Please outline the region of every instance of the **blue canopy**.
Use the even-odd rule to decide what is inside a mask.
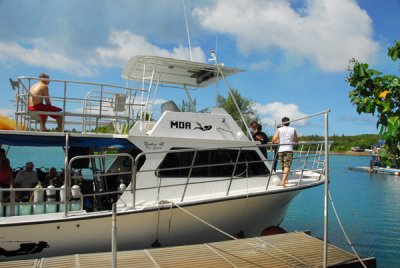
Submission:
[[[23,134],[17,133],[13,134],[5,133],[0,133],[0,144],[16,146],[48,147],[65,146],[66,139],[65,135],[41,135]],[[69,147],[93,148],[98,149],[112,147],[116,147],[122,149],[133,149],[137,147],[129,141],[129,140],[125,138],[105,137],[97,137],[79,136],[69,135]]]

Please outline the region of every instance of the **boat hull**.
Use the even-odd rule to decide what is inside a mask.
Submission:
[[[37,243],[44,240],[49,246],[36,254],[13,256],[8,257],[0,256],[1,261],[17,259],[37,258],[61,255],[77,254],[93,252],[110,251],[111,247],[111,215],[109,211],[106,215],[99,213],[89,213],[85,216],[70,216],[66,218],[44,222],[28,222],[6,225],[0,227],[2,231],[0,247],[8,251],[17,249],[21,243],[28,242]],[[163,246],[170,246],[226,240],[227,236],[211,228],[188,214],[180,208],[167,204],[159,209],[147,210],[119,213],[117,218],[118,238],[118,250],[150,248],[156,240]],[[260,193],[256,195],[222,199],[200,203],[182,204],[183,209],[197,216],[220,229],[232,235],[243,231],[246,238],[260,235],[264,228],[271,226],[278,226],[283,220],[290,202],[301,189],[291,191],[271,192]]]

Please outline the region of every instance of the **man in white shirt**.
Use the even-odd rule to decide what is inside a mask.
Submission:
[[[281,144],[278,149],[278,153],[283,173],[282,186],[284,189],[288,181],[288,177],[293,157],[293,144],[298,142],[298,137],[296,131],[293,127],[289,127],[290,121],[289,117],[282,117],[282,127],[278,128],[272,140],[272,143],[277,143]]]
[[[34,166],[32,162],[27,162],[25,166],[25,170],[20,170],[16,176],[14,183],[15,183],[16,187],[21,188],[33,188],[38,182],[38,176],[36,172],[33,169]]]

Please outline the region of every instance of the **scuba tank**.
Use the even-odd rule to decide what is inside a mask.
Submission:
[[[81,209],[81,202],[80,202],[82,194],[81,191],[80,186],[75,184],[71,188],[71,211],[76,211]]]
[[[119,199],[120,197],[125,191],[127,187],[126,186],[124,183],[124,182],[121,178],[120,184],[118,188],[118,190],[120,193],[118,196]]]
[[[43,188],[40,181],[39,181],[35,188],[35,189],[33,192],[33,201],[34,203],[43,202],[44,200],[44,191],[42,190]],[[34,204],[33,207],[33,214],[44,214],[45,208],[44,204]]]
[[[50,179],[50,183],[46,190],[46,196],[47,202],[51,204],[48,204],[46,204],[46,213],[53,213],[57,212],[57,204],[52,204],[50,203],[55,202],[56,202],[56,193],[55,186],[53,185],[51,180]]]

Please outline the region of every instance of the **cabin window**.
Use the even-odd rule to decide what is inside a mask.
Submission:
[[[191,177],[228,177],[232,176],[237,157],[239,150],[229,149],[215,149],[217,150],[198,151],[194,163],[191,173]],[[189,151],[191,152],[172,152],[167,154],[159,167],[159,177],[188,177],[195,152]],[[256,176],[270,174],[268,169],[255,150],[242,150],[239,157],[238,164],[235,171],[235,176],[246,177],[246,162],[248,162],[248,176]],[[217,166],[209,166],[214,164],[221,164]],[[174,148],[171,150],[178,149],[179,148]]]

